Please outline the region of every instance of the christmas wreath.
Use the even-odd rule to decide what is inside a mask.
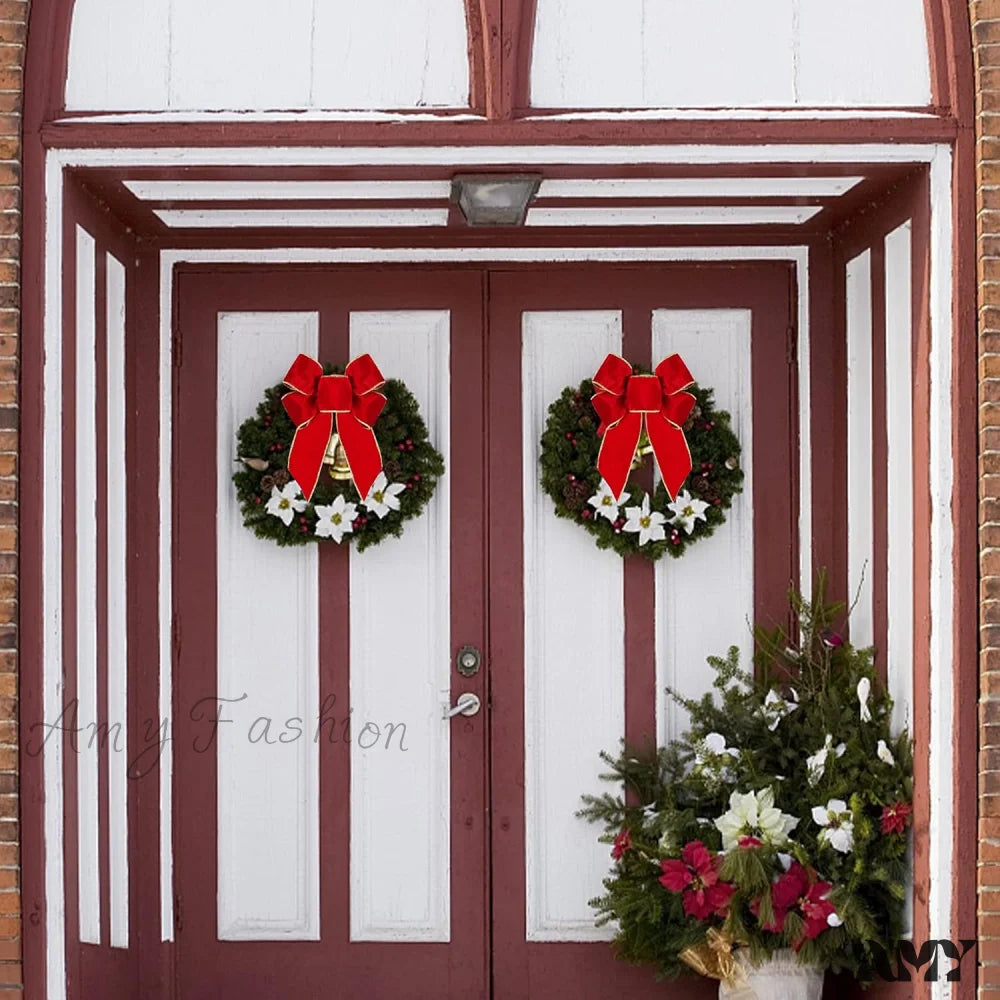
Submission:
[[[232,476],[245,525],[258,536],[284,546],[326,541],[355,543],[359,552],[403,531],[404,522],[419,515],[432,496],[444,468],[443,458],[431,443],[415,397],[400,380],[384,380],[367,354],[343,368],[323,365],[301,354],[280,384],[268,388],[254,415],[240,425],[237,435],[239,469]]]
[[[549,408],[546,427],[541,438],[541,486],[554,502],[557,515],[574,521],[593,535],[599,548],[610,548],[623,557],[636,552],[654,562],[666,553],[679,558],[691,544],[712,534],[725,520],[734,497],[741,492],[744,475],[740,465],[740,444],[731,428],[730,414],[714,407],[712,389],[697,386],[677,354],[660,363],[654,374],[646,373],[611,354],[593,379],[566,388]],[[662,477],[650,494],[629,476],[643,466],[646,455],[653,455]]]

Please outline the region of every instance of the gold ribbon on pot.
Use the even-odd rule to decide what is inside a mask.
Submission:
[[[679,958],[700,975],[721,981],[725,987],[725,996],[730,1000],[757,1000],[756,992],[749,985],[744,967],[733,951],[734,942],[728,937],[711,927],[707,932],[705,943],[686,949],[680,953]]]

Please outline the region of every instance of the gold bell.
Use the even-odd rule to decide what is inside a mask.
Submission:
[[[642,464],[645,457],[653,452],[653,448],[650,441],[644,426],[631,464],[631,470],[638,469]]]
[[[345,450],[341,442],[339,434],[335,433],[331,437],[324,458],[324,463],[329,466],[328,472],[332,478],[338,480],[350,480],[351,472],[347,459]]]

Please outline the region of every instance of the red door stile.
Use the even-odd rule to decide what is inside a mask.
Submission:
[[[216,821],[217,770],[214,753],[196,753],[192,741],[206,734],[189,720],[189,706],[216,693],[216,546],[214,518],[204,515],[203,481],[182,471],[213,466],[205,429],[216,426],[216,326],[219,312],[316,311],[319,315],[319,354],[322,361],[343,364],[348,360],[350,313],[389,310],[449,310],[451,315],[451,461],[440,489],[451,488],[451,655],[464,643],[485,647],[483,509],[482,278],[477,272],[418,272],[413,269],[285,269],[223,269],[186,272],[179,275],[177,301],[184,360],[176,375],[176,422],[175,602],[183,640],[175,669],[176,768],[174,785],[176,886],[182,914],[175,939],[177,992],[187,1000],[332,995],[345,998],[379,996],[485,998],[487,994],[487,786],[485,768],[486,714],[451,724],[451,929],[449,942],[351,942],[350,921],[351,752],[341,735],[350,714],[350,560],[367,557],[330,543],[319,546],[319,705],[328,698],[339,739],[332,740],[328,725],[319,741],[320,837],[320,941],[218,941],[216,922]],[[453,695],[471,689],[485,699],[485,672],[467,680],[456,675]],[[399,660],[386,668],[406,669],[406,635],[400,634]],[[266,627],[266,581],[262,581],[262,627]]]
[[[787,344],[795,310],[795,287],[790,268],[780,263],[735,265],[684,265],[626,268],[583,267],[493,274],[490,285],[488,369],[490,373],[490,503],[505,515],[489,517],[490,549],[491,768],[493,795],[493,995],[504,1000],[526,1000],[543,995],[599,1000],[608,996],[709,998],[718,991],[714,982],[687,980],[672,986],[656,982],[648,970],[617,963],[606,942],[527,941],[525,795],[525,615],[523,546],[522,483],[510,470],[520,467],[523,452],[521,424],[509,406],[522,392],[521,352],[523,312],[531,310],[621,310],[623,325],[623,352],[630,362],[650,365],[650,323],[654,309],[750,309],[754,447],[754,614],[758,621],[786,621],[786,589],[798,574],[796,477],[798,429]],[[654,622],[654,577],[651,566],[633,556],[624,566],[625,636],[625,736],[632,745],[651,747],[655,741],[656,700]],[[580,663],[580,671],[602,669],[599,663]],[[692,594],[692,614],[706,613]],[[737,637],[720,636],[720,652]]]

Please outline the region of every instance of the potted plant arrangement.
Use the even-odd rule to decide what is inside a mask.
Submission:
[[[581,815],[604,825],[614,864],[602,896],[592,901],[600,923],[615,922],[618,957],[654,967],[662,977],[693,973],[720,979],[720,997],[768,1000],[820,1000],[825,969],[848,972],[862,982],[883,956],[894,955],[904,929],[908,836],[912,815],[912,746],[908,732],[890,732],[891,701],[874,669],[872,650],[855,648],[835,631],[844,607],[825,603],[822,577],[811,603],[794,594],[795,631],[756,629],[756,673],[741,668],[737,649],[709,661],[714,670],[713,692],[696,701],[670,693],[689,712],[690,730],[651,757],[604,755],[614,781],[628,793],[586,797]]]

